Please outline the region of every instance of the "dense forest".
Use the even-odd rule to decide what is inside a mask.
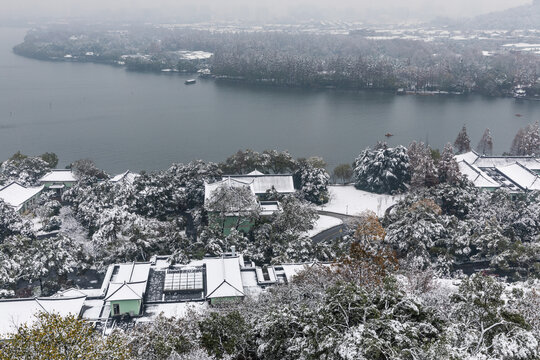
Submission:
[[[540,63],[535,52],[512,51],[501,46],[513,38],[511,31],[501,37],[487,38],[482,32],[462,39],[454,37],[430,39],[413,39],[394,37],[379,39],[375,30],[351,32],[347,35],[337,34],[317,34],[281,32],[217,31],[183,28],[151,26],[144,27],[128,26],[120,30],[88,28],[53,27],[30,31],[23,42],[13,49],[17,54],[43,59],[103,62],[126,66],[128,70],[194,72],[200,70],[219,79],[283,86],[322,87],[334,87],[348,89],[377,89],[394,90],[401,88],[410,91],[438,91],[459,93],[476,92],[493,96],[511,95],[516,86],[522,86],[531,97],[540,91],[538,76]],[[214,55],[208,58],[185,58],[184,51],[203,51]],[[531,32],[532,40],[539,38]],[[431,32],[425,29],[424,35]]]

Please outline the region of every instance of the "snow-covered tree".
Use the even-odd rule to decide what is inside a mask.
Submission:
[[[444,148],[443,152],[439,161],[437,165],[438,169],[439,181],[442,183],[447,183],[453,185],[457,185],[463,182],[464,180],[454,156],[453,147],[450,143],[447,143]]]
[[[204,200],[204,182],[213,183],[221,178],[221,172],[217,165],[213,163],[206,163],[202,161],[194,161],[187,164],[173,164],[170,168],[165,171],[151,174],[144,174],[134,181],[134,205],[137,212],[142,215],[154,217],[163,220],[172,215],[176,216],[195,208],[203,206]]]
[[[263,168],[261,171],[266,170],[271,173],[278,174],[284,174],[293,172],[297,165],[291,154],[286,151],[281,152],[276,150],[265,150],[262,154],[264,159]]]
[[[333,176],[337,179],[340,179],[342,183],[344,183],[349,182],[353,175],[353,170],[350,164],[341,164],[337,166],[336,166],[333,172]]]
[[[540,130],[539,123],[529,124],[527,127],[519,129],[519,130],[514,139],[511,146],[510,153],[513,155],[517,155],[521,156],[526,155],[540,155]]]
[[[373,150],[368,148],[361,153],[355,161],[354,166],[354,175],[356,188],[372,192],[381,193],[392,193],[405,191],[410,180],[410,166],[406,148],[402,146],[394,148],[388,148],[385,143]]]
[[[318,216],[314,208],[310,204],[298,199],[292,195],[288,195],[281,199],[282,211],[274,213],[269,219],[265,218],[260,219],[253,232],[253,241],[248,244],[246,254],[253,260],[262,264],[272,262],[308,261],[314,258],[314,251],[312,248],[312,241],[307,236],[307,231],[313,228],[314,223]]]
[[[244,174],[258,169],[262,169],[268,159],[269,158],[264,159],[261,154],[257,152],[250,149],[243,150],[245,151],[240,150],[235,154],[227,158],[225,162],[220,164],[221,170],[226,174]]]
[[[55,153],[49,152],[43,153],[45,154],[40,155],[40,158],[48,164],[49,168],[53,169],[54,168],[57,166],[58,162],[58,157]]]
[[[483,134],[483,135],[478,144],[477,149],[478,152],[483,155],[492,155],[493,151],[493,139],[491,135],[490,129],[486,129]]]
[[[258,353],[259,358],[272,359],[323,358],[330,359],[404,359],[413,354],[412,358],[430,358],[426,353],[442,333],[442,322],[428,309],[416,299],[407,295],[391,275],[393,270],[385,269],[382,265],[387,263],[377,256],[365,254],[361,256],[352,256],[334,268],[319,267],[315,265],[297,276],[292,284],[271,289],[267,294],[262,295],[259,301],[265,310],[254,323],[257,335]]]
[[[431,255],[430,250],[438,245],[448,237],[452,223],[452,218],[442,214],[442,210],[433,200],[427,199],[420,199],[406,208],[399,209],[400,214],[397,216],[397,220],[386,227],[386,236],[384,242],[397,251],[399,256],[405,258],[407,263],[417,268],[425,268],[431,265]]]
[[[410,166],[411,178],[410,182],[412,187],[416,188],[433,186],[437,184],[439,180],[436,167],[431,154],[431,149],[422,142],[418,143],[414,140],[409,146],[407,153],[409,158]]]
[[[258,206],[256,197],[249,186],[229,186],[225,184],[215,189],[210,198],[205,205],[208,211],[217,213],[224,217],[229,214],[242,213],[248,213],[256,210]]]
[[[41,313],[36,315],[38,320],[31,324],[25,324],[20,326],[9,341],[5,342],[0,350],[0,360],[27,359],[43,360],[48,359],[73,359],[92,360],[96,359],[111,360],[126,360],[130,358],[129,350],[123,339],[117,336],[102,337],[100,333],[95,331],[90,324],[73,316],[62,317],[56,314]]]
[[[330,177],[327,171],[323,168],[314,166],[314,162],[308,159],[299,162],[297,170],[294,174],[295,182],[300,190],[300,193],[304,199],[315,204],[323,204],[328,202],[329,198],[327,186],[329,182]],[[321,161],[317,161],[316,163]]]
[[[102,212],[96,223],[97,230],[92,236],[93,255],[96,263],[100,268],[111,263],[135,261],[146,261],[154,254],[172,254],[182,246],[187,247],[188,240],[180,233],[173,222],[163,222],[153,219],[146,218],[136,214],[131,213],[120,207],[113,207]]]
[[[0,198],[0,244],[8,237],[14,235],[20,235],[29,236],[32,234],[32,230],[30,222],[23,219],[20,215],[14,208],[7,204]]]
[[[76,161],[71,164],[71,168],[74,173],[79,179],[79,181],[87,183],[94,183],[101,180],[105,180],[109,178],[109,177],[103,170],[99,169],[93,161],[89,159],[81,159]]]
[[[57,236],[43,240],[37,239],[33,236],[14,235],[6,238],[0,246],[0,264],[5,271],[1,272],[5,278],[0,278],[0,286],[12,287],[20,280],[34,281],[39,280],[44,280],[52,276],[60,276],[68,274],[79,265],[77,259],[78,249],[70,238],[62,234],[57,235]]]
[[[446,332],[450,344],[454,346],[456,358],[465,358],[528,359],[534,359],[539,355],[537,351],[538,341],[530,331],[528,325],[522,315],[506,305],[503,295],[504,287],[500,282],[491,277],[480,274],[476,274],[463,280],[457,293],[452,296],[453,307],[449,317],[451,321]]]
[[[469,151],[471,150],[470,141],[465,125],[464,124],[456,139],[454,143],[454,147],[455,147],[458,154],[464,153]]]
[[[354,238],[361,244],[365,247],[377,247],[385,239],[386,233],[379,220],[375,213],[371,211],[365,211],[358,216],[358,224],[355,229]]]
[[[227,355],[232,356],[238,359],[246,359],[255,358],[255,346],[251,343],[253,340],[252,328],[246,319],[245,315],[236,310],[221,314],[216,312],[212,312],[199,322],[200,338],[200,344],[208,353],[218,358],[222,358]]]
[[[12,181],[16,181],[25,186],[34,186],[38,185],[38,180],[50,170],[49,164],[40,158],[38,157],[29,157],[18,152],[8,160],[2,163],[0,167],[0,183],[7,183]]]
[[[167,317],[161,314],[150,322],[139,323],[134,329],[126,334],[127,344],[131,350],[131,354],[134,359],[147,360],[154,360],[169,359],[172,354],[179,355],[186,354],[193,350],[197,345],[197,338],[198,332],[196,319],[189,313],[185,318],[179,319],[172,317]]]
[[[297,163],[290,154],[286,151],[281,152],[276,150],[266,150],[261,153],[259,153],[250,149],[240,150],[235,154],[226,159],[227,160],[219,165],[224,174],[245,174],[257,170],[266,173],[274,173],[276,174],[291,173],[296,169]]]

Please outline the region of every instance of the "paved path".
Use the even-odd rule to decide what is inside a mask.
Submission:
[[[313,236],[312,237],[313,242],[318,243],[322,242],[331,241],[342,237],[346,232],[349,226],[357,220],[357,216],[348,215],[337,213],[320,210],[316,211],[320,215],[330,216],[341,219],[343,222],[343,224],[338,225],[323,231]]]
[[[314,243],[318,243],[322,242],[331,241],[335,239],[341,238],[345,233],[347,229],[347,225],[341,224],[328,229],[323,231],[311,237]]]

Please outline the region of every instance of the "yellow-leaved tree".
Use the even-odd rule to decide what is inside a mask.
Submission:
[[[39,360],[66,360],[77,359],[92,360],[96,359],[107,360],[125,360],[130,359],[130,353],[125,341],[118,335],[112,335],[108,337],[103,337],[91,327],[88,323],[73,316],[63,317],[57,314],[38,313],[35,320],[31,325],[25,324],[20,326],[10,339],[3,343],[0,347],[0,360],[26,359]]]

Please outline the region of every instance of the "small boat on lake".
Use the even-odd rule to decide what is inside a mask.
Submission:
[[[187,85],[191,85],[196,83],[196,80],[194,79],[189,79],[184,82],[186,86]]]
[[[393,136],[394,135],[390,133],[386,133],[385,136],[388,138]]]

